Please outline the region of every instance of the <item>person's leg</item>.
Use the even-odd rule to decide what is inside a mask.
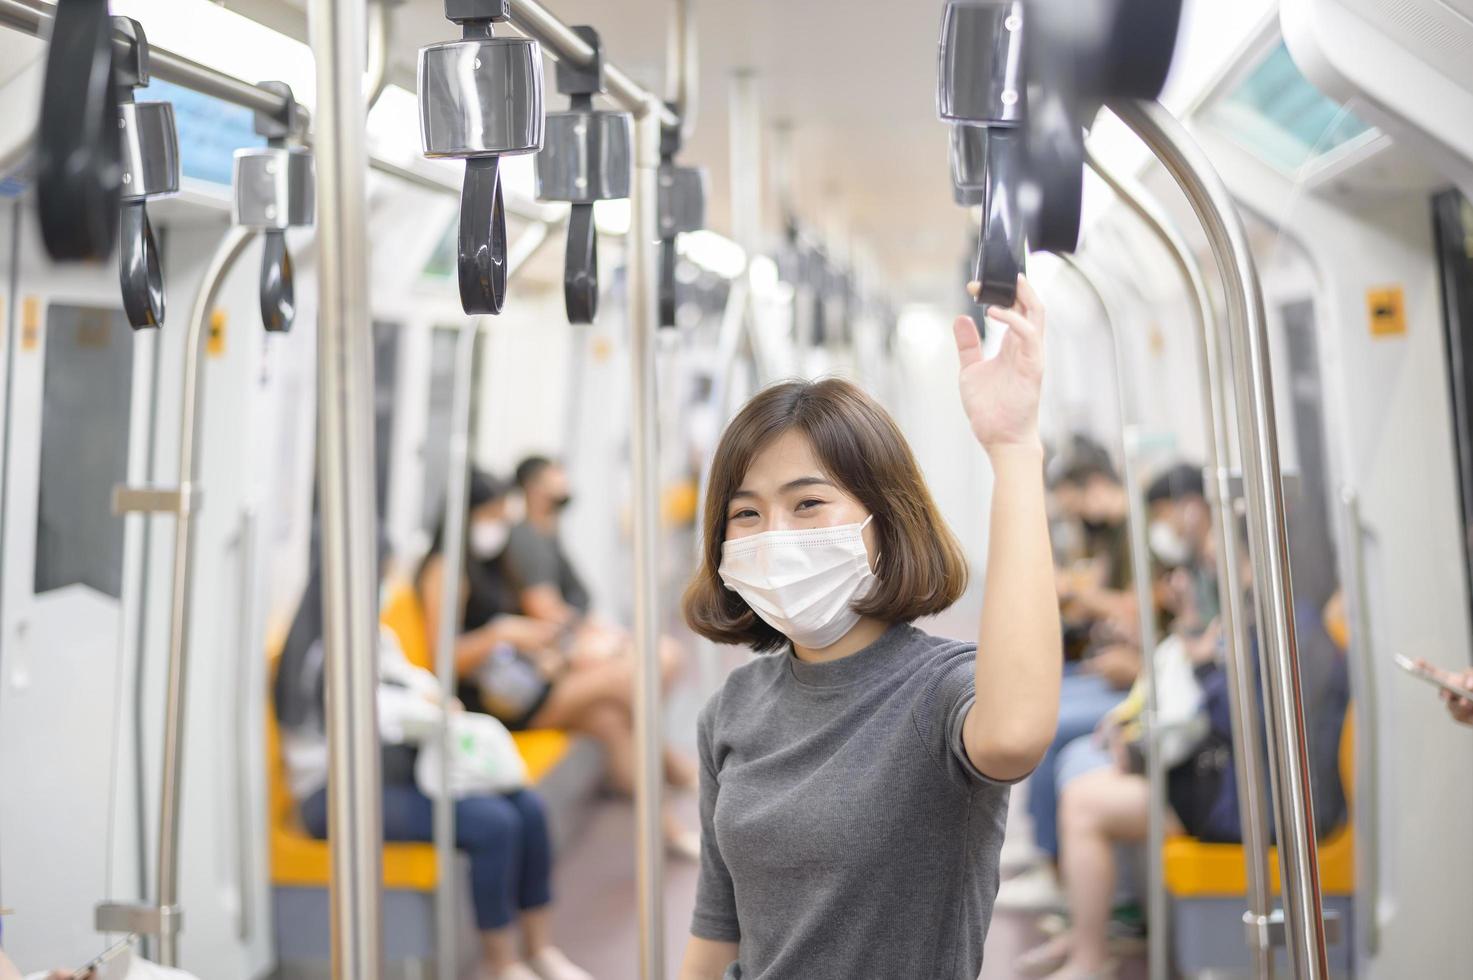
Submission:
[[[1057,860],[1059,851],[1056,778],[1059,753],[1072,741],[1092,733],[1104,715],[1123,699],[1125,692],[1116,691],[1102,678],[1071,666],[1066,672],[1061,685],[1059,721],[1054,740],[1028,781],[1027,809],[1033,825],[1036,846],[1052,860]]]
[[[519,961],[513,926],[516,915],[515,893],[517,872],[521,859],[521,818],[518,809],[501,796],[473,796],[455,802],[456,846],[470,856],[472,899],[475,922],[481,935],[484,960],[495,971],[505,970]]]
[[[593,707],[610,704],[628,711],[632,701],[634,683],[631,660],[622,656],[581,665],[566,672],[555,681],[546,699],[530,721],[530,727],[577,729],[583,716]]]
[[[1082,976],[1101,969],[1108,960],[1108,924],[1115,892],[1116,876],[1114,845],[1118,842],[1138,842],[1145,836],[1149,791],[1145,778],[1111,769],[1100,769],[1076,778],[1065,787],[1061,796],[1060,821],[1062,836],[1061,866],[1072,922],[1072,943],[1068,960],[1055,978]]]

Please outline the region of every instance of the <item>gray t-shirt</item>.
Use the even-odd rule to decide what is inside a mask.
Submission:
[[[528,522],[524,521],[512,527],[502,559],[509,583],[517,592],[537,586],[550,584],[556,586],[565,602],[581,613],[587,613],[591,604],[589,593],[563,549],[557,536],[546,534]]]
[[[962,724],[974,698],[974,646],[898,624],[862,652],[825,664],[806,663],[787,652],[758,658],[734,671],[699,716],[702,858],[692,933],[699,938],[740,943],[739,961],[726,971],[728,980],[910,980],[975,980],[996,894],[1009,788],[974,769],[962,745]]]

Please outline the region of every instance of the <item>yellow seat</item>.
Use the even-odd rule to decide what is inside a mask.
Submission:
[[[266,724],[271,880],[276,886],[327,887],[330,873],[330,854],[327,842],[310,836],[300,823],[295,800],[291,796],[274,713],[268,706]],[[430,646],[417,593],[405,582],[392,589],[381,612],[381,622],[395,633],[410,663],[430,669]],[[420,891],[434,890],[437,878],[435,851],[430,843],[386,843],[383,852],[384,888]],[[534,785],[558,764],[570,748],[570,736],[560,730],[531,730],[512,733]],[[273,670],[285,636],[272,643]]]
[[[1238,897],[1246,895],[1247,885],[1244,851],[1242,845],[1205,843],[1183,835],[1167,839],[1163,846],[1163,872],[1167,893],[1178,899]],[[1348,897],[1354,893],[1354,836],[1350,810],[1353,804],[1354,740],[1352,713],[1347,711],[1339,747],[1339,766],[1346,797],[1347,811],[1345,822],[1320,843],[1318,851],[1322,892],[1327,896]],[[1275,846],[1269,852],[1270,891],[1280,891],[1279,855]]]

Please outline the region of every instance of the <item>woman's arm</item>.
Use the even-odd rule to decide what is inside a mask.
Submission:
[[[688,941],[677,980],[722,980],[728,965],[738,958],[738,943],[720,942],[691,936]]]
[[[1039,396],[1043,373],[1044,308],[1026,279],[1019,276],[1017,303],[1009,310],[994,308],[988,314],[1009,327],[997,356],[985,361],[975,323],[966,316],[956,320],[955,332],[961,364],[960,393],[974,433],[988,453],[994,474],[985,592],[975,665],[976,700],[965,720],[963,735],[968,757],[979,772],[1003,781],[1029,774],[1047,749],[1056,731],[1062,664],[1062,645],[1057,594],[1044,495],[1043,452],[1037,426]]]
[[[420,576],[419,589],[429,647],[432,651],[438,648],[442,595],[443,561],[439,555],[428,558]],[[490,654],[496,646],[496,639],[492,631],[484,628],[458,633],[454,647],[454,667],[457,677],[473,672]],[[463,612],[465,600],[463,588],[456,607]]]

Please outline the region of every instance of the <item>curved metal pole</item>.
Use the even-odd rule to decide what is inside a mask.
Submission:
[[[695,0],[670,0],[670,17],[668,31],[666,79],[666,101],[679,118],[682,136],[688,138],[694,130],[696,115],[696,98],[699,87],[699,67],[697,35],[695,21]]]
[[[1228,329],[1244,474],[1262,676],[1267,696],[1270,774],[1273,782],[1288,945],[1295,976],[1304,980],[1324,980],[1328,975],[1327,948],[1296,637],[1287,530],[1272,385],[1268,334],[1261,287],[1242,221],[1228,191],[1207,158],[1175,118],[1157,103],[1122,101],[1110,107],[1138,135],[1178,183],[1202,223],[1226,287]],[[1273,938],[1268,920],[1249,924],[1250,939],[1267,946]]]
[[[1138,605],[1139,642],[1146,697],[1144,732],[1148,786],[1148,807],[1147,822],[1148,964],[1151,980],[1165,980],[1168,974],[1168,917],[1162,869],[1165,811],[1167,806],[1164,768],[1160,757],[1155,654],[1158,643],[1145,503],[1137,457],[1140,432],[1129,404],[1130,376],[1125,348],[1112,307],[1096,273],[1084,266],[1076,256],[1065,253],[1058,257],[1077,274],[1095,296],[1103,312],[1112,347],[1123,444],[1123,480],[1128,503],[1127,522],[1131,553],[1133,583]]]
[[[319,285],[317,372],[319,496],[322,523],[323,629],[327,730],[329,751],[328,808],[331,855],[330,904],[333,976],[358,980],[378,980],[381,973],[382,840],[380,754],[376,699],[378,674],[377,549],[374,461],[372,341],[370,328],[366,175],[368,167],[363,90],[366,14],[362,0],[308,0],[308,23],[316,58]]]
[[[1233,496],[1230,477],[1231,441],[1227,410],[1227,380],[1216,316],[1202,273],[1190,249],[1144,189],[1103,165],[1093,154],[1087,154],[1088,165],[1137,216],[1165,248],[1188,288],[1190,310],[1197,328],[1193,331],[1207,433],[1204,481],[1216,539],[1218,592],[1225,645],[1225,663],[1233,718],[1232,739],[1248,888],[1248,911],[1255,916],[1267,916],[1271,909],[1268,867],[1268,846],[1261,793],[1262,782],[1257,700],[1253,669],[1244,641],[1246,634],[1238,576],[1238,541],[1232,513]],[[1271,950],[1256,947],[1252,950],[1256,977],[1265,980],[1272,977],[1274,962]]]
[[[215,251],[191,311],[184,346],[185,355],[182,387],[178,474],[177,521],[174,540],[159,821],[157,872],[158,908],[160,917],[159,962],[167,967],[177,965],[180,814],[189,646],[196,485],[199,475],[199,422],[203,407],[203,389],[200,379],[210,316],[223,281],[255,235],[251,229],[231,228]]]
[[[363,85],[364,101],[370,113],[388,84],[388,45],[391,26],[391,12],[394,0],[368,0],[367,30],[368,34],[367,63]]]
[[[634,714],[636,747],[636,843],[640,970],[642,980],[664,980],[664,949],[663,852],[660,823],[662,784],[661,752],[658,587],[659,492],[655,340],[658,331],[657,178],[661,124],[658,102],[651,99],[635,120],[635,163],[631,197],[632,217],[628,248],[628,314],[632,390],[631,459],[633,474],[634,613],[635,669]]]

